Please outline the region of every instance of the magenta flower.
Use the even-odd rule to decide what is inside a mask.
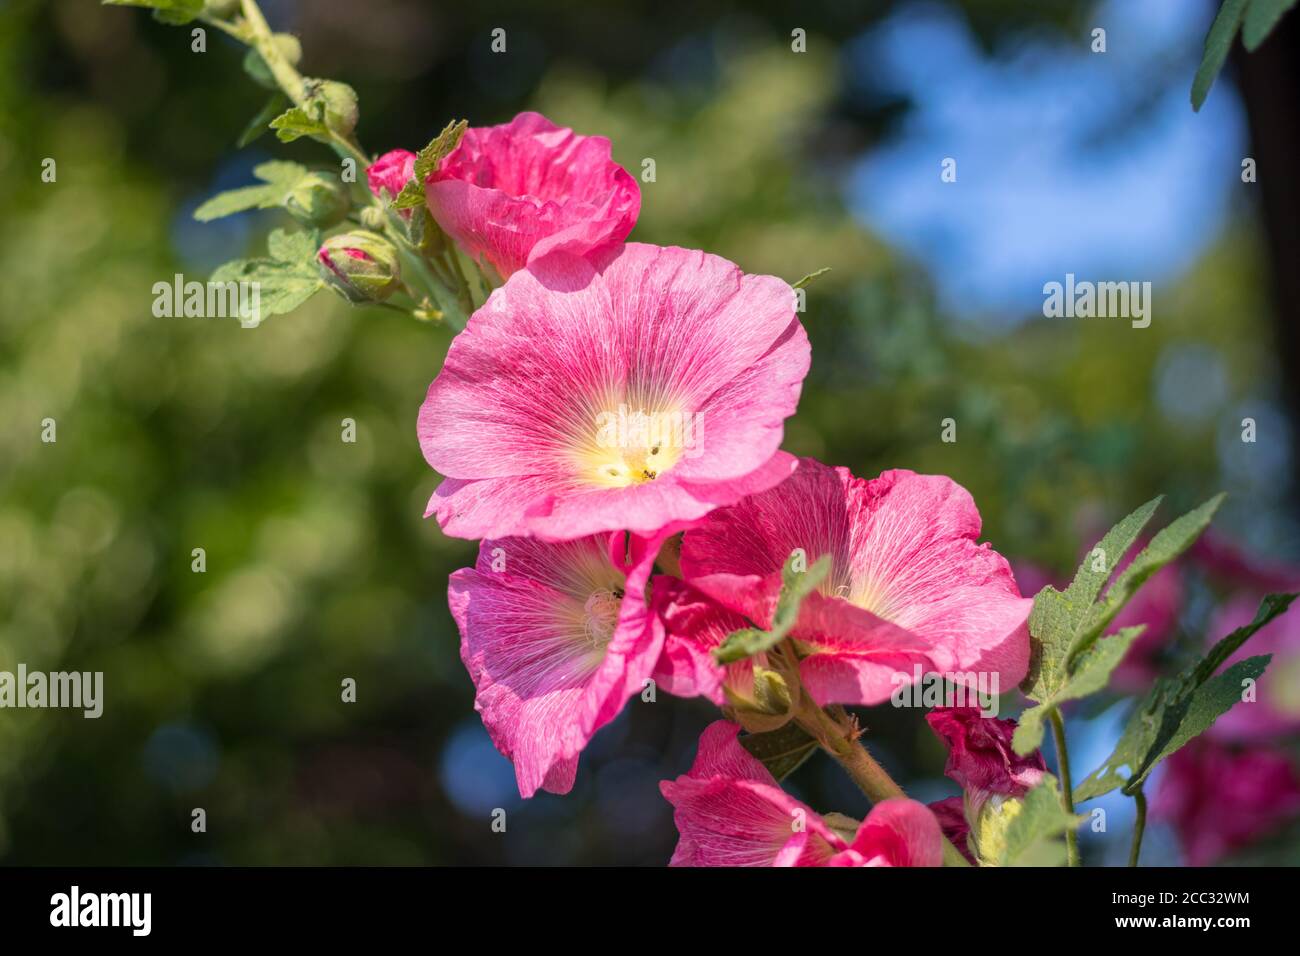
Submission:
[[[536,261],[494,292],[453,343],[419,413],[419,438],[428,463],[447,477],[428,504],[446,533],[463,537],[537,536],[557,541],[620,528],[650,535],[671,521],[688,521],[778,483],[794,466],[794,458],[779,451],[784,419],[794,412],[811,357],[807,337],[795,314],[792,289],[775,277],[745,275],[729,261],[700,252],[630,243],[589,260],[559,252]]]
[[[886,800],[875,807],[850,841],[817,813],[784,792],[763,764],[744,749],[738,741],[739,725],[717,720],[702,733],[695,762],[687,774],[660,784],[661,791],[672,804],[680,838],[670,866],[939,866],[942,861],[942,839],[938,823],[927,808],[910,800]]]
[[[396,197],[413,175],[416,154],[404,149],[396,149],[382,155],[366,169],[369,190],[376,196],[382,198],[386,190],[390,201]]]
[[[967,684],[978,671],[996,675],[1004,689],[1016,685],[1027,671],[1029,648],[1026,620],[1033,600],[1021,597],[1006,560],[988,547],[975,544],[981,521],[969,493],[947,478],[892,470],[869,482],[811,459],[802,459],[794,475],[774,488],[717,511],[684,536],[681,565],[687,581],[728,608],[767,628],[779,594],[782,565],[795,549],[804,549],[809,566],[821,555],[831,555],[832,569],[818,591],[805,598],[793,633],[804,656],[800,664],[801,678],[816,703],[879,703],[902,683],[911,681],[917,667],[960,676]]]
[[[640,208],[640,193],[635,179],[611,159],[610,140],[599,136],[579,136],[533,112],[523,112],[508,124],[466,130],[455,150],[445,157],[426,183],[427,204],[435,220],[474,260],[485,259],[505,278],[549,252],[561,250],[580,256],[625,239],[635,224]]]
[[[1189,866],[1210,866],[1234,850],[1248,846],[1300,817],[1300,776],[1290,756],[1283,750],[1260,748],[1234,750],[1202,737],[1193,741],[1164,762],[1164,772],[1151,805],[1152,818],[1169,822],[1177,833]]]
[[[965,799],[961,796],[953,796],[927,805],[936,818],[944,835],[973,866],[979,864],[969,845],[970,825],[965,810]]]
[[[625,534],[616,533],[560,543],[514,538],[483,541],[475,569],[456,570],[449,582],[449,604],[461,634],[461,656],[476,687],[475,705],[496,747],[514,763],[520,793],[527,798],[540,788],[561,794],[571,790],[579,755],[596,731],[615,717],[629,697],[642,691],[663,646],[662,627],[648,612],[644,593],[661,539],[631,539],[631,561],[624,561]]]
[[[939,707],[926,714],[927,722],[948,748],[949,754],[944,773],[960,785],[977,807],[991,795],[1019,798],[1039,783],[1047,770],[1040,750],[1022,757],[1016,754],[1012,746],[1012,738],[1017,725],[1015,720],[984,717],[976,707]]]

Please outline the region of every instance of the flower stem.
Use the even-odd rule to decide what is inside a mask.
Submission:
[[[1062,807],[1069,815],[1074,816],[1071,775],[1063,721],[1057,708],[1051,708],[1048,713],[1052,728],[1058,763],[1060,778]],[[1077,867],[1081,865],[1078,844],[1077,832],[1072,826],[1066,833],[1067,858],[1069,867]]]
[[[1133,794],[1136,805],[1136,817],[1128,866],[1137,867],[1144,833],[1147,811],[1147,801],[1143,791],[1140,786]]]
[[[816,739],[822,748],[835,759],[864,794],[874,803],[893,798],[906,798],[905,792],[870,754],[858,739],[858,733],[849,716],[839,707],[834,708],[838,713],[838,719],[811,700],[806,693],[802,694],[804,703],[795,717],[800,726]],[[970,866],[969,862],[945,835],[943,842],[943,857],[945,866]]]

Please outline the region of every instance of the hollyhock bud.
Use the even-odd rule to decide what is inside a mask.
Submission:
[[[413,174],[416,154],[408,150],[396,149],[381,155],[366,171],[368,185],[371,191],[376,197],[383,198],[385,191],[390,201],[399,195]]]
[[[561,250],[580,256],[625,239],[634,226],[640,209],[640,194],[635,178],[612,160],[610,142],[605,137],[576,135],[572,130],[558,127],[537,113],[524,112],[509,123],[492,127],[466,129],[457,147],[443,159],[426,184],[426,203],[437,224],[475,260],[486,259],[504,279],[547,253]]]
[[[349,211],[350,202],[347,190],[335,176],[320,172],[311,172],[300,179],[283,199],[283,206],[293,217],[304,224],[324,228],[328,228],[342,221]]]
[[[330,80],[319,81],[311,97],[320,104],[321,118],[329,130],[342,136],[349,136],[355,130],[359,117],[358,103],[355,91],[346,84]]]
[[[400,286],[400,270],[397,251],[393,245],[376,233],[359,230],[327,238],[317,254],[318,268],[329,287],[353,304],[384,301]]]

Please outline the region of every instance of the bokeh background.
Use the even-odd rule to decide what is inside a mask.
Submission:
[[[1025,592],[1067,577],[1096,536],[1139,503],[1164,492],[1163,521],[1221,490],[1229,492],[1211,543],[1177,565],[1135,611],[1156,633],[1120,688],[1068,713],[1076,780],[1102,761],[1153,661],[1176,666],[1214,636],[1223,603],[1300,580],[1300,545],[1293,490],[1300,293],[1297,289],[1297,23],[1288,20],[1258,53],[1236,55],[1198,115],[1187,95],[1215,3],[1180,0],[901,2],[715,2],[433,3],[420,0],[267,0],[271,25],[301,36],[304,73],[344,80],[360,92],[365,149],[419,148],[454,115],[487,126],[529,107],[581,132],[605,134],[632,173],[656,160],[633,239],[707,249],[789,281],[829,265],[807,296],[814,363],[785,447],[872,476],[890,466],[949,474],[972,490],[995,548],[1014,559]],[[0,669],[104,671],[106,704],[99,721],[68,711],[0,710],[0,862],[12,864],[664,864],[677,836],[657,782],[685,771],[712,710],[699,701],[632,702],[585,752],[574,793],[523,801],[477,719],[445,599],[446,577],[474,552],[420,517],[436,481],[415,442],[415,413],[450,341],[447,331],[324,295],[249,332],[233,321],[154,318],[152,284],[181,271],[193,279],[254,248],[282,214],[258,211],[201,226],[189,214],[209,194],[251,181],[251,167],[272,156],[328,165],[330,156],[313,143],[233,145],[265,97],[240,71],[241,47],[210,29],[207,53],[191,53],[189,32],[89,0],[5,0],[0,12]],[[1261,740],[1229,740],[1189,751],[1178,773],[1200,783],[1173,793],[1149,831],[1145,863],[1300,861],[1295,735]],[[932,800],[958,792],[942,775],[943,750],[916,711],[863,710],[872,748],[915,796]],[[1042,285],[1065,276],[1154,282],[1153,322],[1042,318]],[[817,809],[862,815],[867,805],[830,761],[815,756],[789,786]],[[1083,832],[1087,863],[1124,862],[1132,805],[1113,798],[1106,833]],[[1296,710],[1300,675],[1292,662],[1269,692]],[[489,52],[494,27],[507,29],[507,55]],[[939,182],[945,157],[958,159],[957,183]],[[342,678],[357,680],[357,703],[340,702]],[[1241,182],[1245,156],[1257,159],[1259,183]],[[207,810],[208,832],[191,833],[192,808]],[[43,158],[57,160],[57,183],[40,181]],[[807,30],[807,53],[791,52],[792,29]],[[40,442],[44,418],[57,420],[57,443]],[[357,421],[357,443],[339,441],[345,417]],[[940,442],[942,419],[957,421],[957,442]],[[194,547],[206,549],[207,573],[190,571]],[[1106,53],[1090,51],[1094,27],[1107,30]],[[489,828],[496,807],[508,811],[507,833]],[[1257,441],[1241,441],[1243,417],[1256,421]]]

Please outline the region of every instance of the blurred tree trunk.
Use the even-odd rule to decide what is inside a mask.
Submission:
[[[1296,166],[1300,156],[1300,6],[1285,15],[1265,44],[1250,54],[1238,43],[1235,49],[1237,71],[1248,114],[1252,154],[1257,162],[1258,183],[1270,256],[1275,319],[1284,393],[1292,425],[1294,452],[1300,457],[1300,167]]]

